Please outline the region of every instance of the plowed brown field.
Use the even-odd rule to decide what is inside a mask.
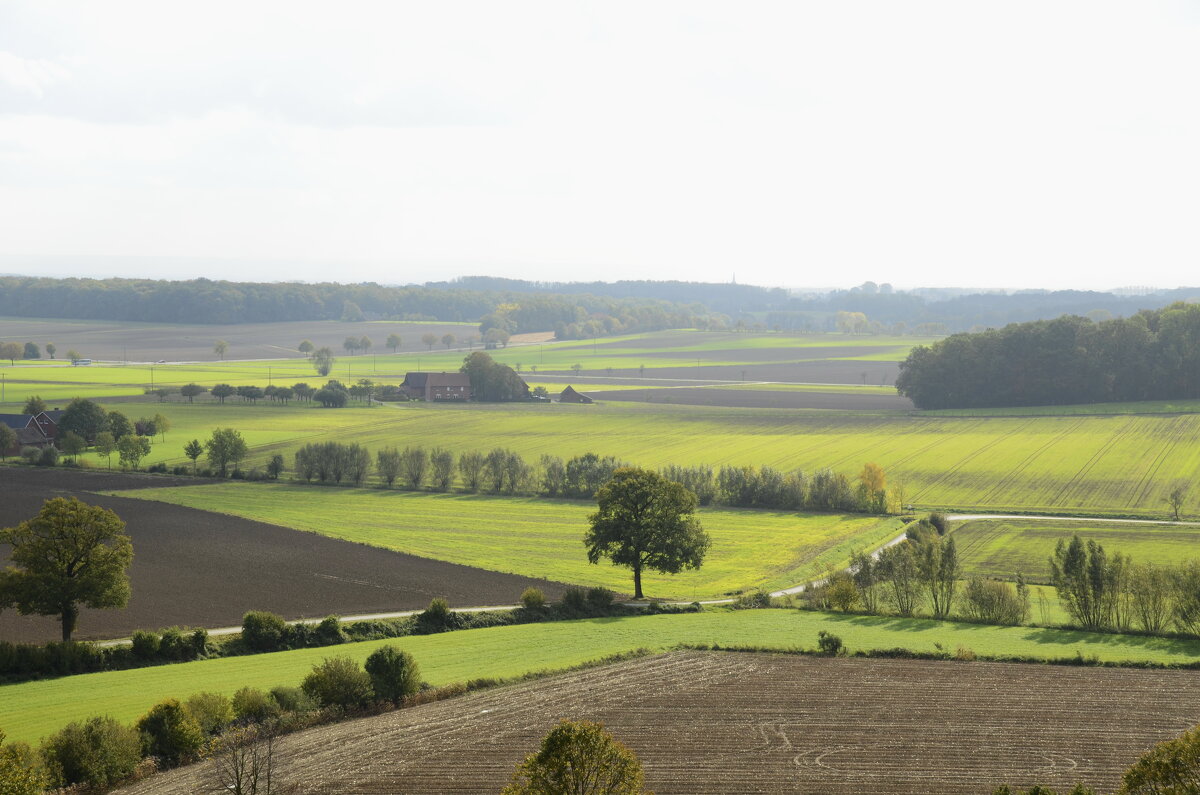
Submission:
[[[647,771],[647,785],[657,793],[845,793],[987,793],[999,783],[1070,788],[1076,781],[1111,792],[1123,770],[1154,743],[1174,736],[1200,721],[1200,672],[1148,671],[1003,664],[821,658],[720,652],[681,652],[598,668],[304,732],[283,739],[280,772],[303,793],[496,793],[519,760],[536,748],[542,736],[561,718],[599,720],[639,755]],[[154,777],[123,792],[168,795],[210,791],[212,768],[204,764]]]

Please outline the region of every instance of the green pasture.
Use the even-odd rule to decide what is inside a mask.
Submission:
[[[160,700],[170,697],[183,699],[196,692],[213,691],[230,695],[243,686],[269,688],[278,685],[297,685],[312,666],[328,656],[345,655],[361,661],[380,645],[396,644],[413,654],[421,667],[422,678],[437,686],[478,677],[510,677],[533,671],[559,668],[642,647],[663,651],[681,643],[743,645],[783,649],[815,647],[820,629],[839,635],[851,651],[903,647],[925,652],[936,651],[935,643],[952,652],[962,645],[980,654],[1055,658],[1094,655],[1105,661],[1195,662],[1200,656],[1200,642],[1019,627],[999,627],[927,620],[854,616],[775,609],[752,611],[712,610],[694,614],[645,616],[500,627],[243,657],[227,658],[0,686],[0,725],[12,740],[36,741],[71,721],[105,713],[125,722],[133,721]]]
[[[478,404],[458,405],[411,403],[326,409],[303,403],[248,405],[233,397],[226,403],[159,403],[154,399],[110,405],[134,419],[162,411],[173,423],[165,442],[156,442],[147,463],[188,464],[181,448],[191,438],[205,439],[216,426],[240,429],[253,449],[244,467],[263,465],[274,453],[282,453],[289,466],[295,449],[311,441],[359,442],[373,451],[386,446],[442,446],[457,453],[505,446],[534,462],[544,453],[567,458],[590,451],[642,466],[689,465],[756,465],[811,472],[827,467],[854,477],[868,460],[882,465],[892,485],[903,484],[906,502],[921,507],[1166,518],[1168,494],[1177,482],[1200,481],[1200,414],[1033,417],[936,417],[925,415],[822,412],[611,402],[588,405],[554,404]],[[1200,491],[1192,489],[1184,513],[1200,514]],[[90,466],[106,465],[92,453],[87,454]]]
[[[1108,552],[1129,555],[1135,563],[1174,564],[1200,557],[1200,524],[1182,525],[1127,523],[1076,522],[1034,519],[1022,520],[976,520],[964,522],[952,531],[965,574],[1010,579],[1019,571],[1032,581],[1048,582],[1050,575],[1048,560],[1060,540],[1069,542],[1073,535],[1102,544]]]
[[[594,503],[563,500],[407,492],[398,490],[334,488],[285,484],[236,483],[118,492],[120,496],[162,501],[248,518],[424,557],[534,577],[630,592],[632,584],[630,570],[605,563],[589,565],[582,540]],[[780,589],[818,576],[834,566],[844,566],[854,548],[874,548],[898,534],[900,520],[856,515],[809,514],[727,509],[701,509],[700,519],[713,541],[702,568],[670,576],[646,572],[642,582],[648,595],[692,600],[716,597],[744,589]]]
[[[1200,413],[1200,400],[1162,400],[1158,401],[1137,401],[1114,403],[1080,404],[1053,406],[1046,406],[935,410],[924,412],[927,416],[966,417],[1041,416],[1104,415],[1183,414],[1193,414]]]

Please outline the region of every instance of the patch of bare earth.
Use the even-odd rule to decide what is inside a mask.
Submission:
[[[518,763],[561,718],[599,720],[639,755],[647,772],[647,784],[654,792],[708,794],[779,792],[846,794],[986,793],[999,783],[1069,789],[1076,781],[1109,792],[1118,785],[1121,772],[1156,742],[1175,736],[1200,721],[1200,672],[1084,668],[1009,664],[818,658],[764,654],[679,652],[559,676],[295,734],[282,740],[279,773],[302,793],[497,793]],[[209,762],[156,776],[123,792],[169,795],[209,791],[214,782]]]

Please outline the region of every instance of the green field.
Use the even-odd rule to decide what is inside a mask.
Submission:
[[[1081,654],[1109,661],[1195,662],[1200,656],[1200,642],[1019,627],[998,627],[927,620],[850,616],[789,610],[719,611],[682,615],[666,615],[522,625],[285,652],[84,675],[0,687],[0,723],[11,740],[34,741],[71,721],[103,713],[130,722],[164,697],[184,698],[198,691],[213,691],[229,694],[244,686],[296,685],[314,664],[331,655],[347,655],[361,661],[380,645],[396,643],[416,656],[424,679],[437,686],[476,677],[509,677],[536,670],[563,667],[641,647],[664,650],[681,643],[814,648],[819,629],[840,635],[851,651],[903,647],[932,653],[936,642],[952,652],[962,645],[980,654],[1059,658]]]
[[[157,500],[226,513],[416,555],[498,571],[629,592],[632,577],[626,568],[588,564],[582,539],[594,503],[572,501],[406,492],[395,490],[334,488],[269,483],[231,483],[218,485],[118,492],[122,496]],[[693,599],[710,598],[745,589],[777,590],[817,577],[835,566],[844,566],[854,548],[874,548],[900,533],[900,520],[874,517],[702,508],[699,516],[713,543],[701,569],[673,575],[644,573],[643,583],[648,596]]]
[[[1106,524],[1105,523],[1034,520],[977,520],[965,522],[952,531],[964,571],[968,574],[1009,579],[1019,571],[1032,581],[1047,582],[1050,575],[1048,561],[1059,540],[1069,541],[1073,535],[1102,544],[1109,553],[1119,552],[1130,556],[1135,563],[1174,564],[1200,557],[1200,524],[1189,526],[1137,523]]]

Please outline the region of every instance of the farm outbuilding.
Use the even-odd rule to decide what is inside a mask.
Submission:
[[[573,389],[569,384],[562,392],[559,397],[559,402],[571,403],[590,404],[594,402],[592,398]]]
[[[410,398],[428,401],[466,401],[471,399],[472,394],[469,376],[464,373],[454,373],[408,372],[400,387]]]

